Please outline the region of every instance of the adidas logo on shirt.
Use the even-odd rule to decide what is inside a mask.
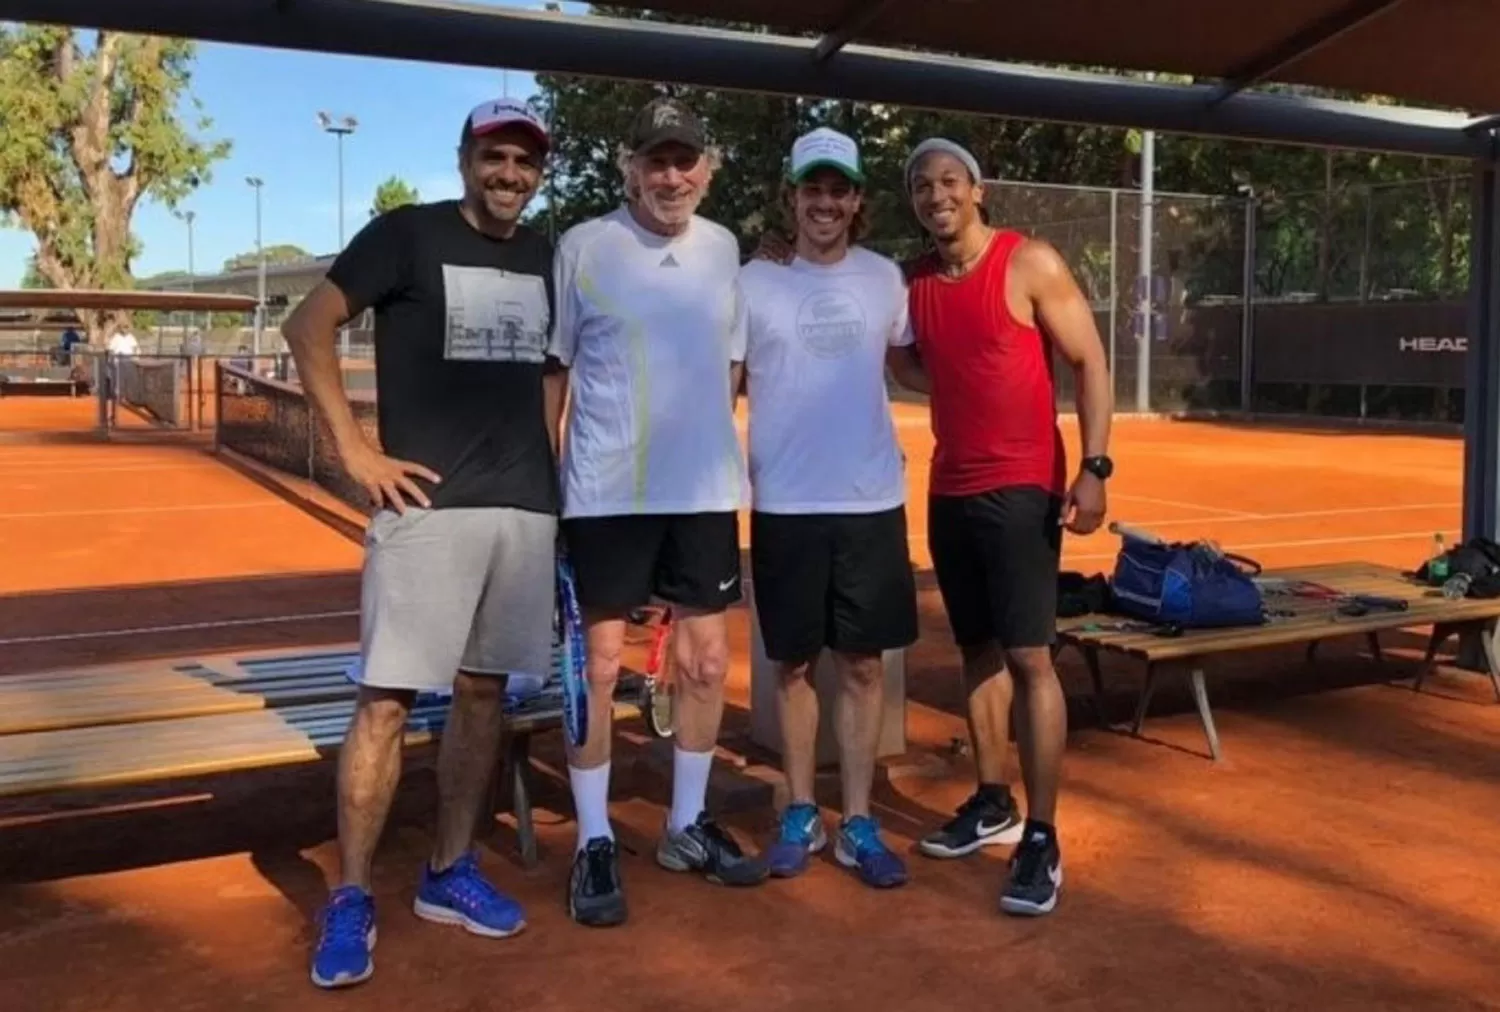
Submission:
[[[669,251],[659,264],[662,267],[678,267],[679,263]]]

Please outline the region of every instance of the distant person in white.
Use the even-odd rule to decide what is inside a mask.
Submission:
[[[587,742],[569,753],[569,771],[579,822],[578,847],[567,894],[570,914],[579,923],[596,926],[620,925],[627,917],[616,844],[608,813],[612,708],[628,614],[657,598],[674,607],[673,662],[678,676],[672,806],[656,858],[666,869],[697,872],[717,884],[752,885],[766,875],[705,812],[707,786],[721,719],[728,650],[725,609],[740,598],[737,511],[746,500],[744,464],[734,425],[733,405],[744,356],[744,307],[738,291],[739,249],[731,232],[695,214],[719,161],[696,114],[676,100],[658,99],[640,109],[619,160],[625,179],[626,206],[570,229],[559,241],[556,263],[557,314],[550,353],[570,374],[562,469],[564,542],[575,570],[587,634],[590,701]]]
[[[883,843],[869,805],[883,712],[883,651],[910,646],[917,634],[915,587],[908,549],[903,462],[892,421],[885,380],[887,349],[911,343],[904,278],[895,262],[854,244],[864,233],[864,175],[857,143],[844,134],[822,127],[797,139],[791,153],[786,196],[795,224],[794,257],[752,260],[742,270],[741,285],[749,310],[746,379],[750,410],[751,556],[755,610],[767,656],[777,664],[780,719],[790,801],[766,856],[771,874],[784,878],[800,874],[828,839],[814,796],[815,750],[820,705],[812,678],[822,651],[831,651],[840,682],[836,725],[841,759],[843,815],[836,837],[835,858],[873,888],[891,887],[907,881],[905,863]]]
[[[113,355],[133,356],[138,355],[140,351],[138,342],[128,323],[118,324],[106,343],[106,350]]]

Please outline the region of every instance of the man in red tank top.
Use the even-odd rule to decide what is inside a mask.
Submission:
[[[1111,376],[1091,310],[1063,259],[1050,244],[987,226],[981,211],[984,196],[979,166],[968,150],[939,138],[919,145],[907,164],[907,182],[915,214],[934,240],[935,249],[908,266],[909,307],[916,345],[891,349],[888,364],[901,384],[930,395],[935,448],[929,490],[929,545],[949,622],[960,649],[980,786],[952,820],[920,843],[929,856],[957,857],[989,844],[1017,842],[999,904],[1009,914],[1041,915],[1054,909],[1062,877],[1054,814],[1067,728],[1065,698],[1052,662],[1062,530],[1086,534],[1098,528],[1106,512],[1105,483],[1113,468],[1106,453],[1112,410]],[[1071,481],[1055,406],[1053,349],[1075,370],[1082,448],[1080,467]],[[1028,810],[1024,826],[1003,777],[1012,702]]]

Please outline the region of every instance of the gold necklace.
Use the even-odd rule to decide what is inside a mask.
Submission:
[[[948,276],[954,278],[960,277],[967,273],[971,266],[983,257],[988,250],[995,236],[995,232],[991,231],[982,247],[977,252],[957,264],[944,264],[944,273]]]

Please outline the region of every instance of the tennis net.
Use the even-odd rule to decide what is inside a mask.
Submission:
[[[310,480],[353,508],[368,512],[374,506],[365,490],[349,476],[340,464],[331,432],[300,386],[261,376],[233,366],[216,363],[216,436],[218,445],[296,477]],[[379,445],[376,405],[372,397],[355,394],[350,399],[356,417],[368,436]]]
[[[191,424],[191,382],[188,372],[190,360],[174,356],[154,357],[122,355],[113,357],[119,403],[162,425],[180,427]]]

